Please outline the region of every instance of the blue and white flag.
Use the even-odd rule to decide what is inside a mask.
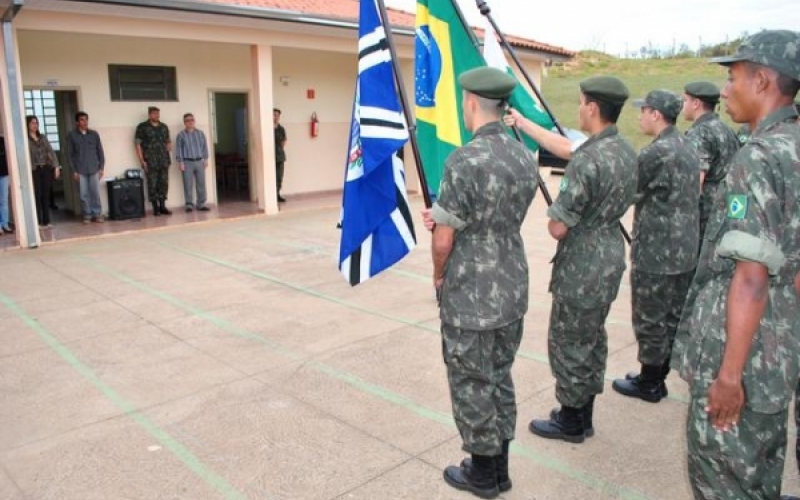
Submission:
[[[397,91],[387,36],[375,0],[360,0],[359,57],[352,126],[343,196],[342,227],[339,261],[339,269],[351,285],[355,286],[393,265],[407,255],[416,244],[416,239],[408,203],[403,165],[397,154],[409,139],[408,130]]]

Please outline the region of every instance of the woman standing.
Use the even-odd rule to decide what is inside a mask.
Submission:
[[[34,192],[39,226],[43,228],[51,228],[50,217],[50,192],[53,180],[59,178],[61,169],[55,154],[46,136],[41,135],[39,131],[39,123],[37,117],[32,115],[26,117],[29,135],[29,149],[33,171]]]

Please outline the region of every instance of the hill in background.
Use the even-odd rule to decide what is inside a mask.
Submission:
[[[559,121],[565,127],[577,129],[577,105],[579,98],[579,82],[591,76],[600,75],[609,75],[618,77],[623,80],[630,90],[633,98],[644,97],[648,91],[659,88],[671,90],[682,96],[684,84],[698,80],[708,80],[722,87],[727,79],[727,68],[716,64],[709,64],[706,58],[629,59],[619,58],[595,51],[582,51],[573,60],[565,64],[548,68],[547,74],[542,77],[542,92],[545,99]],[[638,125],[639,110],[633,107],[629,99],[624,108],[618,124],[623,135],[630,140],[637,151],[653,140],[640,133]],[[732,123],[721,105],[719,112],[721,117],[736,130],[739,126]],[[685,131],[691,124],[679,117],[677,126],[681,131]]]

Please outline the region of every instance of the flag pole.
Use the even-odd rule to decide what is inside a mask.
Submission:
[[[422,161],[419,146],[416,135],[416,126],[409,109],[408,99],[401,74],[396,49],[384,0],[375,0],[378,6],[380,15],[385,32],[394,72],[395,81],[409,132],[409,137],[419,179],[423,193],[424,204],[426,208],[432,208],[432,202],[429,188],[426,176],[422,165]]]
[[[500,39],[501,43],[507,50],[523,76],[528,84],[535,94],[539,102],[550,117],[558,131],[562,136],[567,137],[566,133],[562,126],[558,121],[554,113],[545,100],[543,96],[518,57],[515,51],[508,41],[504,34],[500,30],[491,13],[491,10],[485,0],[476,0],[477,6],[481,14],[485,16],[492,26],[495,32]]]
[[[500,39],[501,43],[509,53],[523,76],[535,94],[538,100],[544,109],[548,114],[559,132],[562,136],[567,137],[566,133],[542,95],[537,86],[533,81],[512,47],[505,36],[500,30],[491,13],[491,10],[485,0],[476,0],[477,6],[481,14],[485,16]],[[463,13],[458,5],[457,0],[450,0],[463,25],[470,34],[474,44],[479,47],[477,39],[469,26]],[[552,199],[540,174],[539,177],[539,186],[542,193],[549,206],[552,205]],[[632,239],[624,226],[620,220],[619,227],[625,240],[630,244]],[[521,141],[521,135],[515,126],[514,131],[516,138]]]
[[[473,30],[469,25],[463,12],[458,4],[457,0],[451,0],[451,3],[461,23],[471,40],[478,53],[482,55],[481,45]],[[537,184],[548,206],[553,205],[553,200],[546,185],[538,171],[538,166],[537,168]],[[515,125],[511,127],[516,138],[520,143],[524,142],[522,136],[517,126]],[[508,107],[507,105],[505,111],[507,111]]]

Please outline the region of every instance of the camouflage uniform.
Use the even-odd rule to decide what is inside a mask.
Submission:
[[[740,144],[737,135],[713,112],[707,112],[697,119],[687,131],[686,136],[695,147],[700,157],[700,169],[706,173],[702,189],[702,196],[700,202],[700,238],[703,237],[717,188],[727,174],[729,162],[738,149]]]
[[[275,156],[276,172],[276,183],[277,191],[280,192],[284,175],[284,169],[286,158],[285,151],[283,145],[287,138],[285,128],[279,124],[274,127]]]
[[[548,337],[548,349],[552,373],[556,379],[556,398],[565,407],[581,407],[589,402],[591,396],[602,392],[607,352],[607,334],[604,326],[610,305],[616,297],[625,267],[625,248],[619,222],[633,201],[636,189],[636,155],[629,143],[620,136],[616,125],[611,125],[581,145],[574,153],[566,168],[558,197],[546,213],[550,219],[564,223],[569,229],[566,237],[559,242],[554,260],[549,290],[553,295]]]
[[[509,137],[502,123],[494,121],[478,129],[472,141],[450,155],[446,163],[438,200],[431,211],[434,222],[456,228],[454,245],[446,264],[441,296],[440,313],[444,360],[447,366],[454,418],[464,443],[464,450],[473,454],[490,456],[501,455],[501,441],[513,439],[516,420],[516,403],[510,370],[522,336],[524,315],[528,306],[528,268],[520,228],[535,194],[538,176],[535,156],[523,146]]]
[[[136,129],[135,140],[141,146],[144,159],[147,164],[148,197],[151,202],[163,202],[167,199],[169,178],[170,154],[167,146],[170,142],[169,128],[163,123],[159,122],[159,126],[153,126],[149,120],[139,124]]]
[[[638,186],[635,202],[633,238],[631,249],[632,272],[631,276],[634,331],[639,345],[638,359],[643,365],[662,366],[669,362],[672,345],[690,283],[697,263],[699,200],[700,191],[697,153],[672,124],[662,131],[653,142],[642,150],[638,158]]]
[[[798,354],[800,350],[800,332],[793,330],[800,308],[793,284],[794,277],[800,269],[800,179],[796,166],[800,155],[800,129],[795,122],[798,116],[791,106],[774,111],[760,123],[746,144],[734,157],[709,223],[697,270],[676,339],[673,365],[689,384],[692,398],[687,425],[690,482],[697,499],[757,499],[778,498],[786,449],[786,425],[789,403],[798,380]],[[754,339],[742,377],[746,400],[739,422],[733,431],[723,433],[714,429],[704,409],[708,401],[708,392],[721,364],[726,342],[726,312],[729,290],[737,261],[758,262],[766,267],[770,275],[767,305]]]

